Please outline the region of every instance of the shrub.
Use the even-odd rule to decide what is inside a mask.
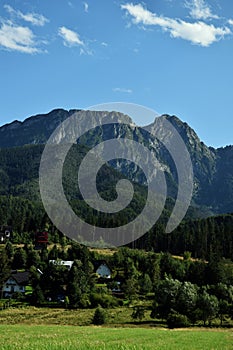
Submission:
[[[187,316],[180,314],[174,311],[173,311],[168,315],[167,319],[167,323],[169,328],[173,328],[188,327],[190,325],[189,320],[187,317]]]
[[[133,311],[132,315],[131,316],[133,319],[142,321],[142,320],[145,316],[145,308],[141,306],[136,306]]]
[[[95,325],[101,325],[106,323],[107,319],[106,311],[100,306],[99,305],[95,311],[92,322]]]
[[[118,302],[117,299],[112,296],[108,294],[104,294],[92,293],[90,295],[90,299],[91,305],[92,307],[96,307],[99,305],[103,307],[104,308],[109,308],[118,306]]]

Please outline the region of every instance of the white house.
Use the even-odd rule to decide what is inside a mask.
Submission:
[[[61,260],[57,259],[59,260],[49,260],[49,263],[51,263],[58,266],[65,266],[69,269],[67,270],[70,270],[74,262],[75,261],[70,261],[66,260],[68,261]]]
[[[102,262],[96,270],[96,272],[100,277],[105,278],[111,278],[111,271],[107,264],[103,262],[103,264]]]
[[[12,297],[13,293],[17,293],[17,292],[21,293],[25,293],[25,288],[29,283],[29,272],[27,271],[23,272],[15,272],[11,274],[11,275],[4,284],[2,289],[3,295],[3,297],[10,298],[8,297]]]

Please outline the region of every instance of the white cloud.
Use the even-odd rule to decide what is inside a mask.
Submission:
[[[88,3],[86,2],[83,3],[84,7],[84,11],[87,13],[88,13],[89,7]]]
[[[202,21],[198,21],[193,23],[189,22],[179,19],[173,19],[168,17],[160,16],[147,10],[140,4],[135,5],[131,3],[129,3],[121,6],[122,9],[127,11],[127,13],[133,17],[133,23],[136,24],[151,25],[160,26],[164,31],[168,31],[172,37],[187,40],[195,44],[206,47],[219,40],[226,35],[231,34],[230,28],[226,27],[216,27],[212,24],[208,24]]]
[[[233,25],[233,19],[229,19],[228,22],[230,25]]]
[[[219,17],[211,12],[211,9],[206,2],[207,1],[201,0],[188,0],[185,2],[185,6],[190,9],[190,15],[195,19],[202,19],[204,20],[210,18],[215,18],[215,19],[219,18]]]
[[[78,33],[63,26],[58,29],[58,33],[63,39],[63,44],[68,47],[80,46],[80,55],[93,55],[93,51],[90,49],[88,47],[85,43],[85,42],[81,40],[79,35]]]
[[[132,89],[122,88],[117,87],[112,89],[114,90],[112,91],[117,92],[126,93],[130,94],[134,91],[130,90]]]
[[[43,26],[49,21],[47,18],[40,14],[34,13],[27,13],[25,14],[18,10],[16,10],[10,6],[8,5],[4,5],[4,7],[10,14],[15,16],[19,18],[36,26]]]
[[[108,47],[108,44],[105,42],[101,42],[101,46]]]
[[[80,48],[80,55],[88,55],[93,56],[93,54],[94,54],[92,50],[87,47],[83,46],[84,47]]]
[[[30,54],[42,52],[37,48],[36,47],[35,38],[33,33],[29,28],[21,26],[18,26],[9,21],[7,22],[3,22],[0,28],[0,46],[8,50],[13,51],[17,51]]]
[[[63,40],[65,46],[70,46],[68,47],[75,46],[84,46],[84,42],[80,39],[79,34],[74,31],[71,30],[63,26],[64,27],[60,27],[58,31],[59,35],[63,38],[64,42]]]

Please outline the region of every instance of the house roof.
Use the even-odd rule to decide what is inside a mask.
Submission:
[[[93,264],[94,266],[95,271],[102,265],[106,265],[111,271],[111,268],[107,262],[105,261],[107,260],[95,260]]]
[[[56,259],[58,260],[49,260],[49,263],[51,263],[55,265],[62,266],[66,266],[70,268],[70,270],[72,266],[74,262],[75,261],[68,261],[67,259],[67,261]]]
[[[11,276],[17,283],[17,284],[22,285],[24,285],[28,284],[29,280],[30,273],[27,271],[23,271],[25,272],[20,272],[12,273]]]

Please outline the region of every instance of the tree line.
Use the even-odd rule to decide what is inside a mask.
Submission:
[[[166,224],[170,211],[165,210],[163,216],[154,226],[151,230],[138,240],[129,245],[129,247],[150,250],[157,252],[164,251],[177,255],[181,255],[185,251],[190,251],[195,259],[196,258],[209,260],[212,253],[216,253],[219,257],[223,257],[227,259],[232,259],[233,255],[233,237],[232,233],[233,221],[233,214],[226,214],[200,219],[183,221],[176,230],[169,234],[165,233]],[[34,243],[35,232],[42,230],[48,230],[49,234],[49,241],[52,243],[59,243],[63,236],[53,225],[45,212],[41,202],[35,202],[22,198],[10,196],[0,196],[0,221],[1,225],[8,225],[12,227],[13,231],[11,239],[13,243]],[[72,206],[81,217],[85,218],[91,224],[103,227],[113,227],[123,225],[134,218],[136,209],[128,208],[124,213],[119,213],[117,217],[109,216],[106,213],[101,216],[97,215],[93,215],[93,211],[82,201],[77,200],[72,202]],[[81,232],[77,232],[77,238],[81,236]]]

